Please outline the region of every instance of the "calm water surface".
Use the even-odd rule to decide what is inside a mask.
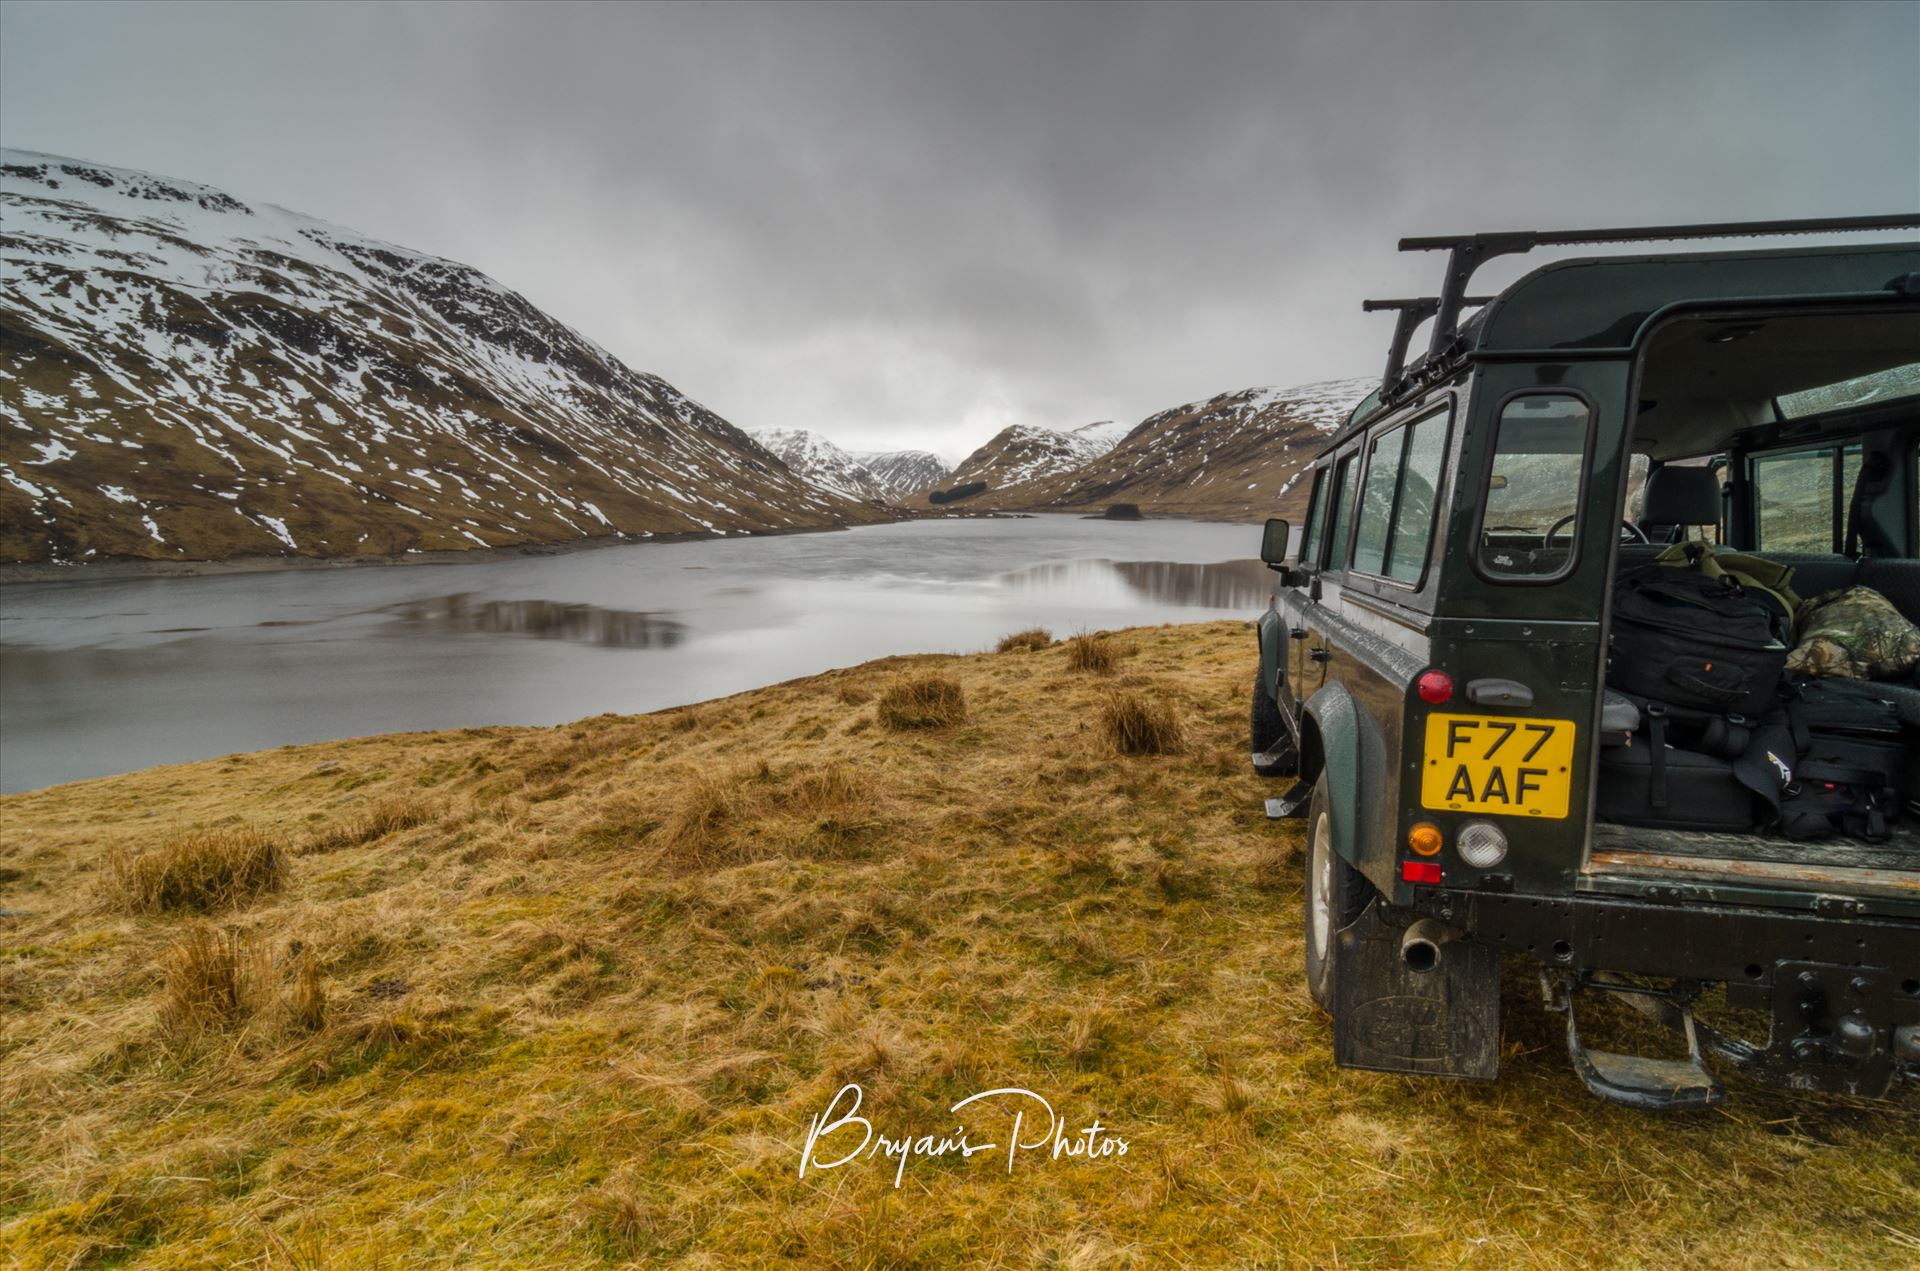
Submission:
[[[978,651],[1022,626],[1073,630],[1251,616],[1265,605],[1271,576],[1256,562],[1259,528],[1162,520],[1126,524],[1049,515],[1032,519],[924,521],[821,534],[615,547],[548,557],[497,558],[466,564],[9,586],[0,596],[0,789],[8,791],[283,744],[397,731],[494,724],[553,724],[604,712],[642,712],[697,701],[894,653]]]

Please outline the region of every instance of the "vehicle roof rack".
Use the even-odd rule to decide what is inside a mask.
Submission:
[[[1856,232],[1920,227],[1920,212],[1888,215],[1736,222],[1648,227],[1557,231],[1514,231],[1455,236],[1402,238],[1398,245],[1400,251],[1448,250],[1449,254],[1428,355],[1438,355],[1456,336],[1461,309],[1469,302],[1464,292],[1473,274],[1483,263],[1498,256],[1523,253],[1535,247]],[[1372,302],[1378,308],[1392,307],[1391,302]]]
[[[1413,332],[1423,321],[1434,316],[1442,302],[1439,296],[1396,299],[1371,299],[1363,301],[1362,308],[1364,312],[1394,311],[1398,315],[1381,384],[1381,395],[1389,394],[1406,368],[1407,347]],[[1461,298],[1462,307],[1484,305],[1493,299],[1489,296],[1470,296]]]

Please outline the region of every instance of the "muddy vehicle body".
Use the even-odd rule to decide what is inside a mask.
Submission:
[[[1489,298],[1467,295],[1469,278],[1484,259],[1544,246],[1920,228],[1913,217],[1402,241],[1401,248],[1448,253],[1440,296],[1367,303],[1400,317],[1380,390],[1361,403],[1313,462],[1305,524],[1269,523],[1261,557],[1278,573],[1272,603],[1261,619],[1251,738],[1256,771],[1295,780],[1268,815],[1307,819],[1306,959],[1310,988],[1333,1019],[1336,1060],[1345,1067],[1483,1079],[1498,1075],[1501,961],[1517,954],[1537,964],[1547,1009],[1564,1012],[1573,1066],[1594,1093],[1635,1107],[1687,1109],[1720,1101],[1722,1064],[1787,1087],[1880,1096],[1920,1087],[1920,805],[1920,679],[1879,684],[1901,719],[1909,780],[1884,841],[1639,828],[1595,819],[1614,580],[1682,539],[1703,539],[1794,566],[1802,595],[1866,584],[1920,619],[1920,241],[1558,259]],[[1605,994],[1672,1028],[1675,1058],[1603,1052],[1582,1041],[1581,1022]],[[1429,320],[1424,356],[1407,357],[1410,333]]]

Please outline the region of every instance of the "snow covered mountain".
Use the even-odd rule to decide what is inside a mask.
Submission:
[[[1100,456],[1107,448],[1098,437],[1015,424],[1003,430],[971,454],[941,483],[949,491],[984,482],[983,492],[967,497],[970,503],[999,506],[1030,503],[1027,489],[1037,482],[1071,471]]]
[[[863,501],[886,500],[892,492],[889,486],[868,469],[854,456],[823,437],[806,430],[771,429],[753,431],[750,435],[783,462],[795,473],[816,486],[847,498]]]
[[[1149,512],[1241,520],[1300,515],[1306,495],[1297,478],[1321,442],[1378,383],[1374,378],[1320,382],[1289,389],[1261,388],[1232,392],[1158,412],[1130,430],[1119,444],[1081,464],[1027,484],[1013,494],[1008,506],[1099,509],[1112,502],[1134,502]]]
[[[920,449],[883,452],[854,452],[853,458],[886,487],[891,497],[901,499],[928,489],[942,482],[949,471],[948,464],[937,455]]]
[[[212,559],[244,554],[335,556],[566,541],[595,536],[777,530],[881,519],[882,511],[812,486],[781,467],[743,433],[660,378],[633,370],[481,272],[275,207],[249,204],[203,185],[12,149],[0,155],[0,560],[73,562],[109,557]]]
[[[1098,445],[1101,453],[1110,450],[1130,434],[1136,426],[1113,421],[1101,421],[1073,429],[1071,435],[1091,441]]]

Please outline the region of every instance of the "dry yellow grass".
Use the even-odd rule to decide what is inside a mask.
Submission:
[[[1184,734],[1177,716],[1166,701],[1132,692],[1116,691],[1103,702],[1100,709],[1100,719],[1104,737],[1110,749],[1121,755],[1162,755],[1179,753],[1184,745]]]
[[[1107,632],[1083,633],[1072,636],[1067,642],[1068,663],[1073,669],[1105,675],[1113,670],[1120,656],[1120,650]]]
[[[949,727],[963,722],[966,715],[965,695],[961,685],[950,677],[939,675],[922,675],[895,682],[880,696],[876,709],[878,719],[889,729],[896,731]]]
[[[1052,645],[1052,634],[1043,628],[1033,628],[1011,633],[1003,638],[997,643],[995,651],[999,653],[1020,652],[1033,652],[1043,650]]]
[[[253,826],[242,825],[184,832],[149,851],[129,845],[118,848],[109,857],[113,889],[120,903],[135,913],[186,912],[207,913],[241,903],[281,885],[285,862],[279,847]]]
[[[259,938],[234,932],[217,932],[201,924],[189,928],[181,940],[168,948],[160,959],[165,984],[158,1009],[162,1032],[174,1040],[189,1039],[201,1033],[227,1029],[243,1024],[270,1002],[272,989],[270,958]]]
[[[431,811],[418,800],[402,796],[385,801],[364,813],[350,817],[344,822],[311,837],[303,847],[305,853],[325,852],[363,845],[396,833],[424,824],[432,818]],[[551,777],[563,768],[532,775]]]
[[[1502,1081],[1489,1085],[1421,1081],[1334,1069],[1327,1027],[1301,984],[1299,830],[1265,821],[1243,751],[1250,635],[1233,623],[1131,632],[1126,690],[1173,705],[1187,734],[1180,755],[1113,756],[1097,722],[1111,682],[1075,672],[1064,644],[1025,656],[893,659],[658,716],[355,740],[133,774],[0,800],[0,906],[26,915],[0,917],[0,1266],[519,1267],[1661,1266],[1896,1267],[1920,1258],[1920,1111],[1904,1106],[1785,1094],[1735,1080],[1724,1111],[1668,1120],[1627,1112],[1587,1097],[1518,963],[1508,981]],[[300,859],[282,888],[212,920],[253,976],[236,1009],[181,1046],[168,1031],[170,953],[207,920],[99,903],[113,852],[251,821],[272,841],[302,843],[409,800],[428,814],[419,825]],[[797,1175],[808,1125],[848,1079],[864,1087],[863,1113],[890,1134],[950,1132],[956,1100],[1009,1084],[1046,1094],[1077,1129],[1094,1116],[1131,1145],[1123,1159],[913,1161],[899,1190],[885,1160]],[[963,724],[901,733],[874,727],[869,687],[931,674],[960,684],[970,708]]]

